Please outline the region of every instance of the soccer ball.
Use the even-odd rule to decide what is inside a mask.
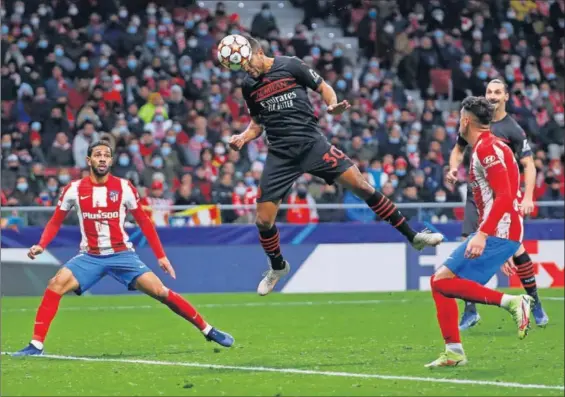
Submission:
[[[218,59],[221,65],[228,69],[235,71],[240,70],[244,65],[248,63],[252,55],[251,46],[248,40],[244,37],[240,35],[230,35],[223,38],[219,44],[217,50]]]

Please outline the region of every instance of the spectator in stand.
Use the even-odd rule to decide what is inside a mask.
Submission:
[[[171,211],[170,207],[173,205],[173,200],[165,197],[164,192],[165,187],[162,181],[158,180],[154,180],[150,185],[151,189],[148,195],[140,200],[144,209],[148,214],[155,225],[156,226],[169,226],[169,218]]]
[[[294,224],[299,224],[318,223],[319,218],[314,199],[308,191],[307,185],[303,183],[297,183],[295,188],[290,194],[287,199],[287,204],[293,205],[308,206],[305,208],[291,208],[286,211],[286,222]]]
[[[59,132],[56,136],[54,141],[52,147],[49,152],[48,159],[47,159],[49,164],[58,167],[66,167],[73,166],[74,164],[72,147],[69,141],[68,135],[63,132]]]
[[[25,176],[19,176],[16,181],[15,189],[9,197],[6,205],[13,206],[29,206],[33,204],[36,197],[34,193],[30,190],[28,180]]]
[[[227,205],[232,204],[233,197],[233,193],[234,185],[232,176],[228,173],[223,173],[219,178],[218,183],[215,184],[212,189],[212,202],[219,204]],[[237,213],[233,210],[226,210],[222,212],[222,221],[225,223],[231,223],[235,221],[238,217]]]
[[[261,7],[261,11],[254,16],[251,26],[251,35],[255,37],[266,39],[271,31],[278,30],[276,21],[271,11],[269,3],[264,3]]]

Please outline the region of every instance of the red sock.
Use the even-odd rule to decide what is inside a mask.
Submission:
[[[49,289],[46,289],[42,300],[37,312],[35,322],[33,335],[32,339],[43,343],[45,339],[52,321],[57,313],[60,301],[62,296]]]
[[[203,331],[208,325],[202,317],[190,303],[181,296],[173,291],[169,289],[168,295],[164,302],[169,308],[177,314],[193,324],[200,330]]]
[[[434,276],[432,276],[431,281],[432,293],[436,308],[438,321],[442,335],[446,344],[451,343],[461,343],[458,322],[458,308],[456,300],[453,298],[446,297],[435,289],[435,285]]]
[[[466,301],[490,305],[500,306],[503,295],[503,293],[493,290],[473,281],[460,278],[453,278],[449,279],[442,279],[433,281],[436,290],[447,297],[462,299]]]

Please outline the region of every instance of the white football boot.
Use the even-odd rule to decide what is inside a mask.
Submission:
[[[290,270],[290,266],[288,262],[284,259],[284,268],[280,270],[275,270],[271,269],[267,271],[263,274],[263,278],[259,284],[257,289],[257,293],[261,296],[264,296],[270,293],[274,288],[277,283],[280,279],[288,274]]]
[[[440,233],[434,233],[427,229],[426,229],[421,232],[417,233],[413,240],[411,244],[415,249],[421,251],[427,246],[431,246],[433,247],[438,245],[444,240],[444,236]]]

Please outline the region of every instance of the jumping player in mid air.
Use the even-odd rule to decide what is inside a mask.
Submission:
[[[491,132],[508,145],[523,167],[525,179],[525,187],[524,196],[520,205],[524,215],[529,215],[534,208],[533,199],[533,193],[535,185],[536,173],[532,152],[526,134],[516,121],[506,112],[506,104],[509,99],[507,87],[500,79],[494,79],[487,85],[485,98],[493,105],[495,110],[490,127]],[[533,310],[535,321],[538,326],[544,326],[548,323],[549,319],[542,307],[537,291],[537,287],[532,260],[523,245],[513,258],[517,269],[516,271],[525,290],[534,300],[535,304]],[[469,185],[465,209],[462,236],[466,237],[477,230],[478,224],[478,210]],[[457,171],[464,158],[465,149],[468,144],[463,137],[459,136],[456,144],[452,151],[450,158],[450,170],[447,177],[452,184],[457,181]],[[480,317],[473,302],[465,302],[465,310],[460,322],[460,329],[465,330],[479,323]]]
[[[65,187],[52,217],[46,226],[38,244],[30,248],[28,255],[31,259],[42,253],[57,234],[68,212],[74,207],[79,218],[82,237],[79,254],[66,263],[49,282],[36,316],[32,340],[28,346],[13,355],[16,356],[43,355],[44,348],[43,344],[51,324],[57,312],[62,296],[71,290],[80,296],[108,274],[131,290],[139,290],[165,304],[175,313],[190,322],[202,332],[207,339],[229,348],[235,341],[232,336],[209,325],[189,302],[173,291],[166,288],[160,279],[143,263],[135,252],[124,227],[125,218],[128,211],[132,214],[148,241],[158,260],[159,266],[172,277],[176,278],[174,270],[165,253],[155,228],[150,220],[139,204],[140,198],[135,188],[128,181],[109,174],[113,161],[112,147],[105,141],[93,142],[88,149],[87,163],[90,168],[90,176],[72,182]]]
[[[464,365],[467,361],[461,343],[458,325],[458,307],[455,298],[473,302],[502,307],[510,312],[518,326],[518,335],[521,340],[526,336],[529,328],[531,306],[533,299],[530,295],[511,296],[483,286],[494,275],[501,266],[507,275],[515,270],[510,258],[520,250],[523,233],[523,224],[519,206],[520,194],[520,175],[517,163],[512,150],[489,131],[489,125],[492,117],[493,107],[485,97],[468,97],[462,103],[460,118],[460,135],[472,148],[469,181],[479,214],[479,226],[477,231],[470,234],[466,241],[453,251],[442,267],[439,268],[431,279],[431,289],[437,312],[437,318],[446,346],[445,352],[436,360],[425,366],[436,367]]]
[[[351,108],[347,101],[337,102],[336,92],[312,69],[296,57],[279,56],[272,58],[266,56],[259,42],[252,38],[248,38],[252,49],[252,57],[243,69],[248,74],[243,82],[242,89],[252,120],[245,131],[230,138],[231,149],[239,150],[247,143],[259,137],[265,129],[269,145],[269,151],[258,189],[256,222],[263,248],[270,260],[271,269],[267,272],[258,287],[258,294],[265,295],[272,291],[279,279],[289,272],[290,266],[281,253],[279,233],[275,224],[275,220],[281,200],[289,191],[296,180],[304,173],[310,173],[323,179],[329,184],[338,182],[364,200],[371,209],[382,219],[388,222],[407,238],[414,248],[420,250],[427,246],[436,246],[444,239],[440,233],[416,232],[411,228],[405,218],[391,201],[366,182],[359,170],[345,154],[330,144],[320,130],[307,92],[308,88],[320,93],[330,114],[340,114]]]

